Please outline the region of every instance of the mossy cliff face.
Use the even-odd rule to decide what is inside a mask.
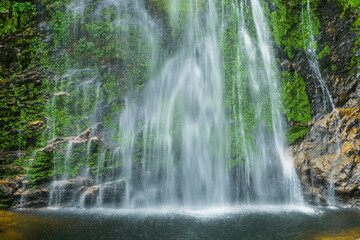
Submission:
[[[117,15],[115,7],[105,7],[95,19],[86,18],[89,13],[93,14],[97,6],[97,1],[87,4],[87,8],[81,10],[79,14],[74,14],[71,10],[72,1],[53,2],[49,1],[32,1],[27,2],[1,1],[0,13],[5,25],[1,33],[1,47],[7,51],[1,51],[1,87],[0,172],[1,198],[0,208],[7,208],[15,203],[21,207],[45,206],[49,199],[49,183],[59,174],[64,172],[70,176],[75,176],[82,171],[81,167],[86,165],[94,175],[95,168],[99,177],[110,178],[108,172],[116,171],[120,166],[119,162],[114,162],[109,151],[120,139],[117,133],[119,113],[123,107],[125,92],[132,92],[135,100],[146,79],[149,52],[147,43],[140,29],[130,24],[115,28],[113,23]],[[108,142],[101,141],[102,137],[100,132],[107,135]],[[72,147],[69,157],[66,151],[71,142]],[[103,159],[103,165],[98,169],[98,160]]]
[[[359,151],[357,131],[359,124],[358,107],[360,94],[359,39],[359,4],[355,1],[310,1],[312,27],[315,43],[309,42],[309,21],[304,18],[307,10],[307,1],[270,1],[269,8],[275,42],[278,46],[277,51],[278,61],[283,73],[284,98],[285,112],[290,123],[289,140],[292,144],[290,148],[297,170],[302,182],[305,195],[313,204],[336,204],[350,207],[359,206],[359,188],[360,184],[358,163]],[[320,72],[332,98],[335,109],[326,106],[321,102],[325,93],[316,78],[308,51],[307,46],[315,48]],[[343,149],[353,149],[349,152]],[[300,92],[294,89],[299,88]]]
[[[360,134],[359,130],[360,116],[359,101],[351,101],[346,105],[327,115],[319,121],[311,123],[311,128],[303,141],[291,147],[292,154],[294,158],[295,165],[298,170],[304,185],[305,195],[315,204],[334,204],[349,207],[360,207],[360,187],[359,183],[360,177]],[[331,198],[331,194],[335,194],[335,203],[329,202]]]
[[[45,128],[46,119],[43,113],[44,106],[50,94],[46,91],[47,79],[49,75],[47,71],[40,67],[38,63],[37,52],[42,35],[36,28],[37,24],[41,22],[43,18],[42,10],[44,5],[39,1],[9,1],[5,0],[0,2],[0,16],[1,20],[0,31],[0,134],[0,180],[1,186],[0,208],[11,206],[14,202],[14,194],[19,187],[20,189],[25,181],[23,174],[27,171],[25,167],[29,161],[31,152],[40,146],[42,141],[42,133]]]

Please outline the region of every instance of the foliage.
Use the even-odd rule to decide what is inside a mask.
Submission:
[[[16,31],[31,27],[33,23],[33,17],[35,14],[35,6],[32,2],[28,1],[24,2],[20,1],[0,0],[0,13],[1,11],[0,20],[1,18],[0,25],[0,36],[8,35],[8,34],[16,32]]]
[[[360,71],[355,69],[360,65],[360,56],[357,56],[356,53],[360,47],[360,1],[358,0],[337,0],[338,5],[342,10],[341,19],[345,16],[350,16],[348,15],[354,16],[352,24],[353,26],[352,30],[359,36],[357,40],[354,42],[353,51],[353,55],[351,59],[351,61],[348,67],[351,70]]]
[[[313,48],[317,49],[317,42],[311,38],[311,31],[314,36],[319,35],[320,22],[315,13],[318,0],[310,0],[310,14],[308,10],[307,0],[295,0],[291,1],[275,0],[269,6],[268,13],[270,17],[270,23],[273,29],[272,33],[276,44],[287,53],[290,60],[293,59],[294,52],[300,49],[306,50],[308,48]],[[296,139],[305,135],[308,130],[305,126],[295,126],[299,123],[303,125],[307,124],[311,119],[310,106],[304,81],[298,72],[294,71],[290,72],[286,71],[282,73],[282,95],[283,109],[288,121],[294,124],[287,130],[288,140],[291,145]],[[317,55],[320,60],[325,53],[330,54],[330,49],[328,45]],[[311,26],[309,21],[309,13],[311,19]]]
[[[41,184],[47,181],[48,181],[49,176],[53,175],[52,174],[53,168],[53,152],[49,151],[42,150],[40,151],[35,152],[35,159],[33,159],[33,164],[32,162],[31,167],[29,164],[29,172],[30,184],[34,186]]]
[[[13,202],[10,196],[7,194],[6,193],[4,189],[0,189],[0,210],[10,208],[13,204]]]
[[[325,53],[329,55],[330,55],[330,49],[329,45],[326,45],[322,51],[317,55],[317,59],[321,59]]]
[[[272,32],[274,37],[275,43],[287,52],[289,58],[292,59],[293,57],[293,49],[297,49],[300,48],[305,49],[310,46],[310,25],[309,20],[307,16],[307,0],[295,0],[291,1],[283,0],[273,0],[272,4],[275,10],[267,12],[270,14],[270,23],[272,27]],[[318,35],[319,31],[320,23],[317,17],[314,13],[314,9],[316,8],[317,0],[310,0],[312,24],[311,27],[314,36]],[[313,47],[317,48],[316,43]]]
[[[305,84],[301,76],[297,72],[291,73],[285,71],[283,72],[282,89],[282,99],[284,107],[284,112],[286,115],[287,119],[293,123],[307,124],[311,119],[310,104],[306,92],[305,88]],[[294,142],[297,138],[301,137],[307,133],[306,127],[291,126],[288,132],[288,139],[290,144]]]
[[[295,142],[298,139],[304,136],[309,130],[309,128],[302,126],[291,126],[287,132],[287,135],[289,144],[291,144]]]

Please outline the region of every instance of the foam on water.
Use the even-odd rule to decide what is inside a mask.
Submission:
[[[209,207],[199,208],[188,208],[170,207],[172,206],[157,208],[127,209],[120,209],[98,208],[88,209],[88,210],[77,208],[61,208],[51,207],[41,210],[44,211],[78,214],[84,216],[96,214],[97,215],[107,217],[122,217],[127,216],[136,218],[139,217],[188,217],[200,219],[212,219],[233,217],[234,215],[239,216],[243,216],[255,214],[302,214],[313,215],[322,214],[323,210],[320,208],[316,208],[304,206],[292,205],[284,205],[280,206],[276,205],[246,205],[240,206]]]

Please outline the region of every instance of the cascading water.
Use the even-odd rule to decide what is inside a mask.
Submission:
[[[283,129],[283,122],[280,112],[280,93],[273,61],[271,54],[270,39],[260,1],[247,1],[236,2],[226,5],[226,11],[229,17],[236,15],[235,27],[239,30],[236,38],[238,42],[238,48],[235,57],[237,66],[236,74],[232,74],[233,82],[231,89],[233,93],[232,100],[234,125],[236,144],[240,152],[243,163],[238,166],[236,172],[237,198],[247,203],[277,203],[281,202],[290,203],[300,203],[302,199],[300,192],[300,187],[289,156],[286,147]]]
[[[233,202],[245,204],[302,204],[302,198],[298,181],[287,150],[282,117],[279,86],[276,66],[271,55],[271,42],[262,8],[259,0],[243,1],[230,1],[198,0],[170,1],[168,11],[171,30],[149,15],[144,2],[128,0],[105,0],[94,7],[94,18],[111,6],[118,17],[111,24],[114,29],[118,29],[116,42],[119,53],[124,54],[133,46],[129,28],[136,28],[142,30],[144,42],[135,48],[148,47],[146,55],[151,64],[144,69],[147,83],[140,91],[134,84],[139,80],[133,75],[128,75],[130,85],[121,77],[116,82],[128,90],[126,97],[109,93],[107,73],[86,75],[87,69],[76,69],[63,78],[65,90],[75,88],[77,95],[70,98],[77,99],[73,108],[77,116],[92,110],[87,119],[74,119],[78,123],[85,122],[90,126],[86,140],[83,133],[71,139],[65,149],[66,153],[62,163],[58,158],[53,161],[55,174],[49,206],[63,205],[65,192],[70,185],[61,185],[65,181],[70,181],[78,145],[85,141],[85,159],[83,164],[87,169],[80,174],[83,179],[90,179],[94,173],[93,180],[81,181],[87,190],[73,191],[69,205],[84,207],[91,202],[98,207],[106,206],[132,208],[159,206],[176,206],[191,207],[225,205]],[[117,118],[116,133],[107,126],[103,129],[91,127],[109,120],[106,115],[116,104],[118,98],[123,98],[123,106],[111,119]],[[93,158],[92,146],[97,144],[97,131],[101,131],[103,144],[108,149],[98,150]],[[129,68],[145,54],[139,51],[137,56],[124,66]],[[172,37],[171,44],[160,40],[166,33]],[[96,101],[91,103],[90,96],[94,94]],[[84,107],[77,108],[77,102],[82,102]],[[87,6],[80,0],[81,10]],[[226,42],[233,44],[228,48]]]
[[[320,67],[317,59],[316,50],[316,42],[314,38],[313,32],[311,12],[310,0],[307,0],[306,8],[307,18],[307,22],[309,34],[308,39],[306,37],[304,31],[304,26],[303,29],[303,36],[306,48],[306,52],[310,65],[313,74],[313,78],[316,82],[318,86],[316,101],[316,107],[319,113],[326,113],[330,112],[335,109],[334,102],[329,90],[321,73]],[[304,11],[302,9],[302,19],[303,27],[305,24]]]
[[[228,177],[226,171],[226,129],[225,114],[222,103],[223,95],[220,55],[216,30],[217,17],[215,4],[210,0],[206,6],[207,10],[203,10],[201,5],[195,2],[188,1],[187,16],[183,16],[188,22],[180,45],[173,57],[168,60],[158,75],[149,83],[144,92],[142,103],[128,103],[125,110],[120,119],[120,126],[123,143],[120,148],[123,161],[123,177],[127,180],[128,186],[126,193],[126,198],[127,207],[163,205],[184,205],[189,206],[205,204],[220,204],[228,201]],[[141,162],[135,164],[132,157],[135,153],[134,141],[141,141],[143,148]],[[138,176],[132,176],[133,171],[138,172]],[[172,17],[177,13],[172,12]]]
[[[312,76],[315,81],[317,87],[316,90],[316,105],[316,114],[315,119],[323,117],[325,113],[326,114],[333,111],[337,111],[335,107],[334,101],[326,84],[322,74],[320,68],[316,53],[316,42],[313,33],[311,10],[310,0],[307,0],[306,5],[306,11],[307,19],[305,19],[304,14],[304,9],[302,9],[302,14],[303,36],[304,42],[306,49],[306,53],[312,72]],[[327,203],[332,206],[336,205],[335,195],[333,181],[333,169],[331,169],[329,187],[328,185]],[[337,157],[340,158],[340,147],[338,139],[338,132],[335,137],[336,145]],[[308,38],[305,32],[306,30],[308,31]],[[308,29],[305,29],[307,25]]]

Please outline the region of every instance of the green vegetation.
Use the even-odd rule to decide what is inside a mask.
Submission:
[[[8,58],[5,63],[0,65],[0,80],[9,77],[18,72],[26,69],[33,64],[38,48],[39,40],[34,31],[34,28],[36,12],[35,4],[30,1],[20,1],[0,0],[0,38],[2,41],[3,45],[0,51],[2,56],[7,56]],[[16,49],[20,49],[16,52],[14,50]]]
[[[351,15],[351,16],[355,16],[354,20],[352,24],[353,26],[352,30],[359,36],[357,40],[354,42],[353,51],[353,55],[351,59],[351,61],[348,67],[351,70],[355,70],[360,64],[360,56],[356,56],[356,51],[360,49],[360,1],[358,0],[337,0],[338,5],[342,10],[341,18]]]
[[[3,189],[0,189],[0,210],[5,209],[7,209],[13,205],[13,202],[11,197],[7,194],[5,192]]]
[[[326,45],[322,51],[317,55],[317,59],[321,59],[325,53],[329,55],[330,55],[330,49],[329,45]]]
[[[311,26],[309,21],[307,0],[296,0],[290,1],[280,0],[276,0],[272,2],[272,11],[268,10],[270,18],[270,24],[272,27],[272,33],[276,44],[287,53],[289,59],[293,60],[295,51],[304,50],[308,48],[313,48],[317,49],[317,42],[311,42],[311,29],[314,36],[319,35],[320,22],[315,13],[318,0],[310,0],[310,8]],[[310,106],[307,94],[305,88],[304,80],[295,69],[290,72],[286,71],[282,73],[282,83],[281,81],[282,93],[283,111],[291,125],[287,132],[289,144],[291,144],[297,139],[303,136],[307,133],[308,129],[306,125],[311,119]],[[321,59],[325,53],[330,54],[330,48],[327,44],[318,55],[317,58]]]
[[[305,90],[305,84],[301,76],[295,71],[295,73],[283,72],[282,91],[283,110],[286,115],[288,121],[292,122],[292,126],[288,129],[288,136],[289,144],[291,144],[298,138],[302,137],[307,133],[308,129],[304,126],[297,126],[296,124],[306,125],[311,119],[310,106],[309,102],[308,97]]]
[[[96,3],[89,3],[85,9],[76,13],[65,10],[68,3],[57,2],[52,9],[50,23],[53,30],[56,34],[53,42],[41,44],[43,54],[41,59],[41,63],[43,67],[52,69],[58,76],[63,76],[47,86],[47,92],[54,96],[51,101],[46,101],[43,113],[48,119],[47,125],[48,131],[44,133],[42,142],[44,147],[46,142],[54,137],[62,137],[77,136],[83,132],[97,122],[101,122],[105,132],[110,132],[112,141],[120,144],[118,119],[120,112],[123,108],[123,98],[127,92],[133,92],[134,100],[136,100],[137,92],[141,90],[149,77],[150,61],[149,45],[144,30],[139,26],[132,24],[133,15],[116,12],[120,10],[110,6],[102,10],[99,16],[92,18],[86,16],[93,15],[97,7]],[[70,156],[66,156],[67,147],[71,143],[66,142],[57,147],[55,151],[37,153],[30,172],[31,183],[36,185],[55,174],[66,173],[75,176],[81,166],[87,166],[95,173],[101,153],[105,154],[105,162],[103,167],[102,174],[106,173],[107,169],[115,168],[121,165],[121,159],[113,160],[109,151],[100,141],[92,141],[90,145],[86,141],[73,147]],[[63,51],[62,55],[53,56],[53,48]],[[53,166],[54,161],[56,167],[49,168],[49,162]],[[96,116],[96,122],[91,119]],[[121,24],[116,22],[122,20]],[[90,150],[88,155],[88,146]]]
[[[0,0],[0,13],[1,11],[0,18],[1,19],[0,26],[0,36],[2,36],[29,28],[31,28],[34,22],[33,16],[35,15],[35,6],[33,2],[27,1],[24,2],[20,1]]]
[[[290,1],[284,0],[275,0],[271,3],[275,8],[275,10],[271,12],[268,9],[268,13],[270,16],[270,23],[272,27],[272,31],[275,42],[280,47],[285,50],[288,55],[289,59],[293,58],[294,49],[300,48],[305,49],[310,46],[310,25],[307,12],[307,0],[294,0]],[[311,13],[312,23],[311,27],[314,35],[315,36],[319,34],[320,23],[317,17],[314,13],[314,11],[316,8],[317,0],[310,0],[311,9]],[[317,47],[316,41],[312,47],[318,48]]]

